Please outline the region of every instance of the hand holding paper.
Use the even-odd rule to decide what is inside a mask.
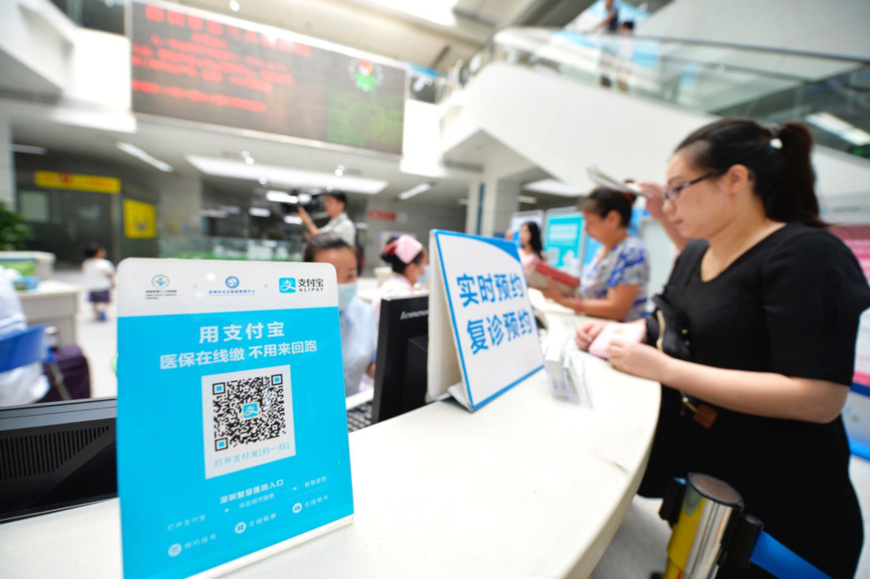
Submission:
[[[600,332],[594,339],[589,346],[589,352],[594,355],[604,359],[609,359],[610,355],[608,351],[608,346],[615,340],[623,340],[632,343],[639,343],[643,341],[646,331],[645,325],[637,323],[626,323],[612,322],[606,324]]]

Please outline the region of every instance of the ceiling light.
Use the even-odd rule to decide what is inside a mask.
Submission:
[[[220,209],[228,214],[232,214],[236,215],[241,213],[241,209],[237,206],[229,206],[223,205],[225,206],[220,206],[219,210]]]
[[[230,0],[229,4],[230,8],[233,12],[238,12],[240,9],[240,3],[236,0]]]
[[[406,200],[419,194],[428,191],[432,188],[432,183],[423,183],[414,187],[399,194],[398,198],[402,200]]]
[[[301,217],[294,215],[286,215],[283,219],[286,224],[291,224],[302,225],[302,221]]]
[[[533,197],[520,195],[519,197],[518,195],[518,202],[521,203],[529,204],[533,204],[537,203],[537,199]]]
[[[298,202],[302,204],[306,204],[310,202],[312,198],[311,194],[305,193],[301,193],[297,196],[298,198]]]
[[[258,217],[268,217],[271,215],[271,211],[268,208],[252,207],[249,210],[250,215]]]
[[[345,172],[345,168],[343,165],[339,165],[335,170],[334,174],[339,177],[343,176],[344,170]]]
[[[852,124],[834,115],[824,112],[820,112],[808,115],[804,118],[810,123],[821,129],[831,133],[851,143],[859,146],[870,143],[870,134],[856,127]]]
[[[457,0],[428,0],[424,2],[409,2],[406,0],[371,0],[373,3],[398,11],[432,22],[446,26],[456,26],[456,18],[453,12],[453,8],[457,4]]]
[[[245,163],[249,165],[253,165],[255,161],[254,161],[253,157],[248,156],[246,157],[245,158]]]
[[[523,185],[524,190],[550,194],[559,196],[570,197],[575,197],[581,195],[580,191],[564,183],[554,179],[544,179]]]
[[[265,178],[265,177],[261,177],[257,180],[260,184],[260,185],[264,186],[268,185],[268,179]]]
[[[299,202],[299,198],[284,191],[271,190],[266,192],[266,199],[271,202],[282,203],[295,204]]]
[[[123,142],[117,142],[116,145],[119,149],[164,172],[173,172],[174,168],[167,163],[159,160],[155,158],[141,149],[131,144]]]
[[[220,209],[203,209],[199,212],[201,216],[215,218],[224,218],[228,215],[226,212]]]
[[[199,171],[209,176],[249,180],[254,183],[261,177],[265,177],[272,186],[293,189],[324,188],[328,190],[334,185],[336,189],[350,193],[378,194],[390,183],[386,181],[354,176],[337,177],[333,174],[293,169],[281,166],[274,166],[259,164],[252,166],[238,160],[188,155],[184,158]]]
[[[11,150],[15,153],[20,153],[40,155],[46,155],[48,150],[44,147],[26,145],[18,144],[12,144]]]

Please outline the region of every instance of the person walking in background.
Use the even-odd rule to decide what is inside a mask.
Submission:
[[[635,199],[633,195],[601,187],[596,189],[582,201],[580,207],[584,217],[586,234],[602,244],[592,261],[583,271],[578,297],[563,295],[550,278],[549,287],[541,289],[542,294],[563,306],[587,315],[622,321],[631,321],[644,318],[650,274],[649,260],[643,241],[628,234]]]
[[[870,289],[854,254],[821,222],[810,157],[812,138],[805,125],[793,123],[767,128],[748,120],[724,119],[698,129],[679,144],[668,165],[663,214],[682,239],[692,239],[681,253],[661,297],[674,313],[667,323],[676,337],[671,343],[688,343],[688,348],[655,348],[658,335],[647,335],[647,344],[614,340],[607,349],[613,368],[662,383],[661,407],[649,463],[638,493],[660,498],[670,477],[699,472],[724,480],[742,495],[746,512],[760,518],[768,534],[835,579],[854,576],[863,544],[863,519],[849,473],[850,450],[841,414],[853,377],[859,316],[870,306]],[[741,569],[727,560],[716,577],[768,577],[760,568]],[[604,326],[596,322],[582,325],[575,338],[585,350]]]
[[[356,227],[346,213],[347,203],[347,196],[343,192],[333,191],[325,194],[324,203],[324,209],[330,217],[330,221],[321,228],[317,227],[308,213],[300,204],[297,211],[306,228],[306,236],[308,237],[322,233],[332,232],[338,234],[350,247],[356,247]]]
[[[359,268],[357,252],[335,233],[323,233],[311,237],[303,252],[303,261],[308,262],[330,263],[335,269],[337,275],[341,345],[346,397],[356,393],[361,389],[362,380],[365,375],[374,377],[374,355],[376,347],[376,332],[374,311],[370,305],[356,296]]]
[[[105,249],[97,243],[91,243],[83,252],[86,258],[82,266],[85,288],[88,293],[88,300],[93,306],[95,321],[106,321],[106,309],[111,300],[111,291],[115,286],[115,268],[109,260],[105,259],[106,253]]]

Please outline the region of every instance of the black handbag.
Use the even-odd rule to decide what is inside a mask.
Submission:
[[[693,360],[688,333],[687,329],[680,324],[677,313],[671,304],[661,295],[653,295],[652,300],[656,307],[653,313],[646,318],[647,343],[654,346],[661,351],[672,357],[687,361]]]

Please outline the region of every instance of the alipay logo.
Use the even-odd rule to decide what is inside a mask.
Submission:
[[[279,289],[280,293],[296,293],[297,289],[297,285],[296,278],[279,278]]]
[[[228,288],[233,289],[237,288],[239,286],[240,282],[238,278],[234,276],[230,276],[226,278],[225,283]]]
[[[248,419],[255,418],[259,416],[259,403],[251,403],[243,405],[243,419]]]

